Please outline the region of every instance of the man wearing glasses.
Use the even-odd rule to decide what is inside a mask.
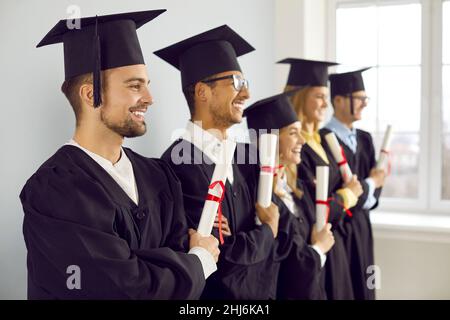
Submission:
[[[362,73],[370,68],[365,68],[360,70],[346,73],[330,75],[331,97],[334,110],[334,115],[328,124],[321,130],[323,135],[332,130],[336,135],[344,151],[347,160],[353,173],[359,177],[364,192],[359,198],[357,205],[352,209],[353,217],[348,219],[346,226],[348,231],[347,250],[349,257],[355,299],[375,300],[375,289],[370,280],[374,264],[373,242],[372,231],[369,216],[370,210],[377,207],[378,201],[385,178],[384,170],[375,169],[376,163],[374,146],[370,133],[353,127],[353,123],[362,119],[362,111],[368,105],[369,99],[366,95]]]
[[[250,97],[248,83],[243,76],[237,58],[255,49],[228,26],[224,25],[192,37],[155,52],[156,55],[180,70],[183,90],[191,115],[185,134],[168,148],[162,157],[172,167],[181,183],[184,196],[184,203],[189,225],[197,227],[209,189],[214,170],[219,163],[225,163],[226,179],[224,185],[224,197],[221,202],[223,217],[221,225],[217,219],[213,232],[222,240],[221,253],[224,258],[219,261],[217,274],[209,278],[203,294],[204,299],[274,299],[276,292],[276,280],[278,273],[275,265],[268,262],[277,235],[279,214],[277,206],[273,205],[266,209],[257,207],[257,215],[263,224],[255,225],[255,190],[249,190],[243,172],[234,159],[244,149],[227,137],[227,130],[233,125],[241,122],[245,101]]]

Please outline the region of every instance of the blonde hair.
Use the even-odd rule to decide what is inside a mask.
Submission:
[[[288,85],[287,84],[283,92],[286,92],[294,90],[299,90],[299,91],[292,95],[291,98],[291,102],[300,122],[304,123],[306,116],[305,117],[306,100],[308,95],[311,90],[312,87],[309,86],[303,87]],[[319,122],[315,122],[314,125],[314,131],[317,131],[319,128]]]
[[[277,170],[273,180],[273,191],[277,196],[281,198],[285,195],[284,191],[277,188],[279,180],[284,173],[287,179],[287,184],[293,192],[294,196],[300,199],[303,197],[303,191],[298,188],[297,183],[298,176],[297,173],[297,164],[291,164],[282,167]]]

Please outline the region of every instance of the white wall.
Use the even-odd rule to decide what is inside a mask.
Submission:
[[[326,60],[327,48],[327,34],[326,23],[327,19],[326,0],[279,0],[275,2],[275,53],[276,61],[289,57],[310,59],[317,60]],[[276,66],[275,85],[281,91],[286,83],[289,65],[280,64]]]
[[[450,299],[450,232],[433,230],[421,231],[416,229],[398,228],[374,225],[375,247],[375,261],[381,271],[381,288],[377,292],[377,299]]]
[[[148,156],[159,157],[169,144],[172,130],[184,127],[188,117],[188,110],[181,92],[179,72],[152,54],[153,51],[192,35],[226,23],[252,44],[257,50],[240,59],[242,68],[246,76],[251,82],[252,101],[275,93],[273,77],[274,45],[274,0],[241,0],[212,1],[208,0],[96,1],[81,0],[73,1],[50,1],[1,0],[0,5],[0,61],[1,65],[0,94],[2,98],[2,119],[0,127],[1,154],[0,173],[0,299],[21,299],[26,297],[26,253],[21,229],[22,211],[18,196],[26,180],[44,161],[72,136],[74,128],[74,118],[71,110],[59,88],[63,80],[63,45],[56,45],[35,49],[36,45],[57,21],[67,17],[66,8],[74,3],[80,6],[82,16],[100,15],[122,12],[166,8],[167,12],[138,30],[139,36],[152,82],[151,88],[155,102],[147,117],[149,129],[145,136],[127,142],[135,151]]]

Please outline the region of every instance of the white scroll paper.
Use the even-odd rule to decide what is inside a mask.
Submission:
[[[257,202],[261,207],[265,208],[269,207],[272,201],[273,181],[274,172],[275,168],[277,145],[278,136],[274,134],[262,134],[259,139],[259,156],[261,168],[260,173],[257,194]],[[255,221],[257,225],[261,225],[261,222],[259,218],[255,216]]]
[[[328,196],[329,172],[329,167],[325,166],[316,166],[316,201],[327,202]],[[316,203],[316,227],[317,231],[321,231],[325,225],[327,220],[328,210],[329,212],[328,206],[324,203]]]
[[[231,165],[232,157],[234,153],[236,147],[235,143],[229,143],[225,142],[223,148],[220,153],[219,159],[217,160],[210,184],[210,186],[218,181],[222,181],[224,187],[225,185],[227,177],[227,168]],[[203,236],[210,236],[214,223],[215,218],[217,214],[220,203],[217,201],[210,200],[206,200],[204,205],[198,227],[197,232]],[[218,182],[213,189],[209,188],[207,193],[220,199],[225,191],[220,185]]]
[[[340,145],[334,133],[335,132],[331,132],[324,136],[329,146],[333,156],[335,160],[339,165],[339,167],[344,183],[346,183],[350,181],[353,175],[351,170],[344,156]]]
[[[388,166],[390,148],[392,137],[392,125],[388,125],[386,129],[386,130],[383,141],[376,167],[378,169],[384,169]]]
[[[277,146],[277,141],[278,137],[274,134],[261,134],[259,141],[259,156],[261,168],[259,179],[257,195],[257,202],[261,207],[266,208],[270,206],[272,197],[273,183],[273,178],[275,167],[276,156]]]

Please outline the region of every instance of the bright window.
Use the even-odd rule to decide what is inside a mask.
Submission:
[[[450,29],[450,1],[445,1],[443,4],[442,26],[443,40],[443,55],[442,78],[442,90],[443,94],[442,113],[442,141],[441,145],[442,151],[442,190],[441,197],[445,200],[450,200]]]
[[[367,93],[372,99],[363,114],[363,119],[354,125],[372,133],[377,151],[378,152],[387,124],[393,125],[394,133],[391,148],[392,171],[383,191],[383,197],[387,198],[419,200],[419,173],[421,169],[420,152],[421,135],[422,57],[422,5],[418,3],[410,3],[391,1],[385,4],[375,1],[363,2],[337,1],[336,18],[336,60],[343,65],[337,69],[338,72],[357,69],[371,65],[373,68],[363,74]]]

